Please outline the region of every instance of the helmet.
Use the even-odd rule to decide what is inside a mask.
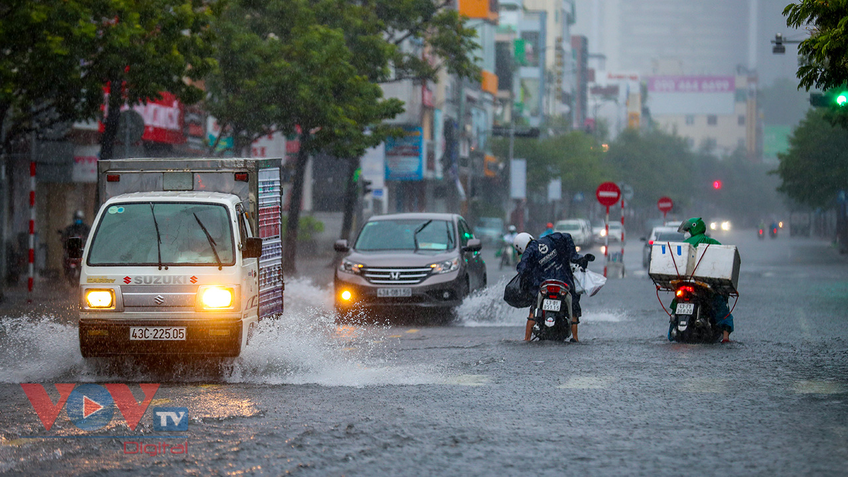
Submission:
[[[706,230],[706,226],[703,220],[699,217],[694,217],[682,222],[678,229],[678,233],[683,233],[688,232],[692,235],[704,234]]]
[[[554,225],[553,224],[553,223],[548,222],[546,225],[547,228],[552,229]]]
[[[526,232],[522,232],[516,236],[513,242],[513,245],[516,251],[520,254],[524,252],[531,241],[535,240],[533,236]]]
[[[73,219],[76,220],[83,220],[84,218],[84,214],[82,210],[76,210],[73,215]]]
[[[508,231],[511,233],[513,233],[517,231],[516,227],[513,225],[509,225],[508,227]]]

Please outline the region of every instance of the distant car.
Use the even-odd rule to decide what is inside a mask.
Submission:
[[[730,220],[724,219],[718,218],[720,219],[714,219],[710,221],[708,226],[710,231],[717,232],[729,232],[732,228],[732,224]]]
[[[678,226],[660,226],[653,229],[648,237],[641,239],[645,241],[643,249],[643,268],[649,268],[651,257],[652,245],[656,242],[660,243],[669,242],[682,242],[684,239],[684,234],[677,232]]]
[[[474,230],[475,236],[479,238],[484,245],[495,243],[499,244],[502,238],[505,233],[504,220],[496,217],[480,217]]]
[[[609,222],[609,242],[621,242],[623,228],[620,222]],[[602,244],[606,241],[606,229],[604,226],[599,232],[598,242]],[[625,231],[625,242],[626,240],[626,229]]]
[[[347,252],[334,276],[335,306],[341,320],[345,319],[350,311],[366,309],[390,309],[408,311],[428,309],[439,312],[442,317],[473,291],[486,286],[486,266],[480,254],[481,241],[475,237],[466,221],[457,214],[411,213],[373,216],[364,224],[352,246],[345,240],[338,240],[333,247],[337,252]]]
[[[576,246],[581,247],[586,247],[592,244],[593,240],[591,226],[587,219],[569,219],[557,221],[554,227],[554,232],[561,232],[570,234]]]

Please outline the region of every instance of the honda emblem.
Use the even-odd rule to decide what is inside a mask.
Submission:
[[[395,280],[396,281],[400,279],[400,272],[396,271],[392,271],[391,273],[390,271],[390,276],[391,280]]]

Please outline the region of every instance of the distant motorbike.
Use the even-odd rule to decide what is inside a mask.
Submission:
[[[670,316],[670,338],[675,341],[689,343],[714,343],[722,337],[722,331],[717,328],[715,312],[713,305],[716,292],[707,284],[692,280],[681,280],[672,282],[675,292],[675,305]]]
[[[501,270],[505,267],[511,267],[515,263],[517,263],[517,253],[511,243],[504,242],[502,246],[499,267]]]
[[[771,226],[769,232],[770,238],[774,239],[775,238],[777,237],[778,229],[778,227],[776,226]]]
[[[765,234],[764,227],[763,229],[762,227],[758,229],[758,238],[762,240],[765,236]]]
[[[535,324],[532,330],[533,339],[563,341],[568,340],[571,336],[572,308],[572,299],[568,284],[558,280],[546,280],[540,286],[536,301],[535,318]]]
[[[79,285],[81,266],[81,257],[74,257],[69,252],[68,243],[71,238],[82,240],[82,237],[66,237],[66,233],[61,230],[57,231],[60,235],[62,241],[63,253],[62,265],[65,278],[71,286],[75,287]]]

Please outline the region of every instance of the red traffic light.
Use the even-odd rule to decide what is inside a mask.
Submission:
[[[722,185],[722,182],[719,180],[717,180],[713,182],[713,188],[717,190],[721,189]]]

